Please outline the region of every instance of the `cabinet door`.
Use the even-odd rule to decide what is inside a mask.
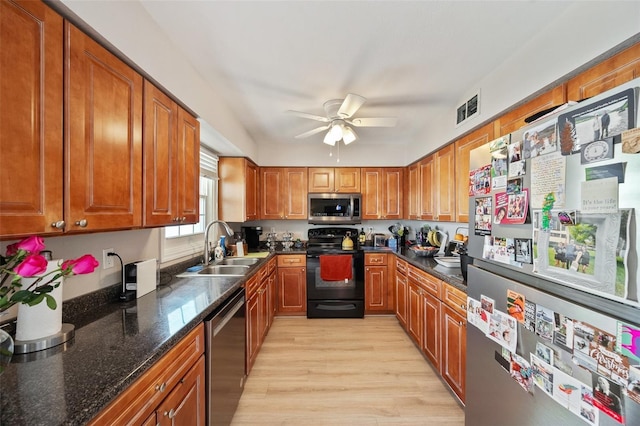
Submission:
[[[290,267],[282,268],[278,267],[278,306],[277,310],[278,314],[302,314],[306,313],[306,267]]]
[[[561,105],[566,102],[566,91],[565,85],[560,85],[528,102],[508,112],[496,120],[495,130],[496,132],[495,137],[506,135],[513,132],[526,125],[525,119],[534,114],[552,107]]]
[[[148,81],[144,81],[144,188],[145,192],[144,221],[144,226],[156,226],[173,224],[177,223],[178,215],[175,199],[175,193],[177,189],[175,185],[175,163],[174,158],[178,155],[177,148],[177,131],[178,109],[177,104],[164,93]]]
[[[281,201],[283,198],[282,190],[284,186],[282,182],[283,177],[281,168],[263,168],[260,169],[261,195],[261,219],[283,219],[284,217]]]
[[[402,168],[382,168],[382,185],[383,218],[387,220],[397,219],[401,219],[403,215],[404,172]]]
[[[465,380],[466,358],[466,319],[445,304],[441,304],[442,317],[442,348],[441,371],[442,376],[463,403],[465,400]]]
[[[406,205],[407,207],[408,219],[412,219],[414,220],[419,219],[420,193],[420,170],[418,162],[408,166],[407,190],[408,198]]]
[[[0,51],[0,61],[2,65],[0,91],[0,154],[2,161],[0,168],[0,237],[17,236],[29,234],[62,233],[63,229],[63,113],[63,19],[42,2],[25,2],[1,1],[0,6],[0,36],[2,47]],[[51,225],[60,221],[60,228]]]
[[[455,181],[455,192],[456,212],[457,222],[466,223],[469,221],[469,170],[470,163],[469,156],[472,150],[489,142],[494,139],[494,124],[490,123],[480,128],[461,139],[455,142],[455,167],[457,174]]]
[[[246,356],[246,369],[247,373],[251,370],[256,358],[261,339],[260,324],[261,307],[259,294],[256,292],[247,300],[246,309],[247,326],[246,347],[247,351]]]
[[[334,177],[335,179],[334,168],[308,168],[308,192],[313,193],[334,192],[335,186]]]
[[[376,313],[388,311],[388,270],[387,266],[365,266],[365,313]]]
[[[424,313],[423,317],[424,321],[423,336],[421,349],[425,355],[436,369],[440,371],[440,321],[441,311],[440,307],[441,303],[437,298],[424,291],[422,301],[422,308]]]
[[[419,214],[418,219],[427,220],[433,220],[435,217],[435,207],[433,203],[433,195],[435,182],[434,177],[434,156],[432,155],[427,157],[419,162],[419,167],[420,185],[419,190],[420,194],[419,198],[420,202],[419,207]]]
[[[65,141],[65,219],[68,231],[89,231],[138,227],[142,222],[141,196],[142,188],[142,77],[132,69],[70,23],[65,22],[66,40],[65,73],[65,88],[67,105],[65,119],[66,126]]]
[[[362,196],[362,201],[361,214],[363,220],[378,219],[382,219],[382,212],[383,206],[382,195],[383,197],[382,190],[383,184],[382,180],[381,169],[377,168],[361,168]]]
[[[578,101],[597,95],[633,79],[640,77],[640,42],[576,76],[567,82],[567,100]]]
[[[360,177],[360,168],[336,168],[334,172],[335,174],[334,180],[335,184],[335,192],[342,193],[357,193],[361,192]]]
[[[396,316],[403,328],[407,329],[407,306],[408,288],[407,279],[405,275],[397,274],[395,278],[395,296],[396,306],[395,310]]]
[[[421,347],[422,326],[423,322],[422,313],[422,294],[423,290],[409,280],[407,300],[408,309],[407,316],[407,331],[410,336],[419,347]]]
[[[283,183],[284,187],[282,192],[283,198],[281,201],[285,219],[304,220],[308,219],[307,202],[308,173],[306,168],[287,168],[283,170]]]
[[[158,408],[156,412],[157,421],[159,425],[183,425],[204,426],[206,421],[205,415],[206,411],[205,386],[205,363],[203,354],[198,361],[176,386]]]
[[[259,170],[258,166],[251,162],[245,160],[245,168],[244,172],[245,180],[244,209],[245,213],[245,220],[248,221],[259,219],[260,204],[259,191]]]
[[[456,176],[455,169],[455,149],[452,143],[437,152],[434,157],[433,179],[436,183],[436,190],[432,192],[433,201],[432,202],[436,209],[435,219],[439,221],[455,221],[455,180]],[[468,195],[464,198],[468,199]]]
[[[198,120],[182,108],[178,107],[178,119],[176,168],[177,176],[175,182],[177,189],[176,200],[178,216],[181,223],[197,223],[199,220],[199,205],[200,193],[199,189],[200,165],[200,128]]]

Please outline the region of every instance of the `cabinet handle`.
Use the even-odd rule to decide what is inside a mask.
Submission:
[[[181,222],[185,222],[186,221],[186,217],[182,217],[181,220]]]
[[[466,311],[466,307],[465,304],[462,304],[460,305],[461,309],[462,309]]]
[[[86,219],[81,219],[83,220],[76,221],[75,224],[77,226],[84,228],[87,226],[88,222]]]
[[[64,220],[60,220],[55,222],[54,222],[50,225],[53,227],[57,229],[64,229],[65,225],[66,225]]]
[[[169,412],[165,411],[164,414],[166,417],[167,415],[169,419],[172,419],[175,415],[175,410],[173,409],[172,408]]]
[[[155,390],[163,393],[166,388],[166,383],[164,382],[160,384],[155,386]]]

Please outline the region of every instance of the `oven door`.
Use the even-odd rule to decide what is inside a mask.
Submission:
[[[320,256],[326,254],[307,254],[307,299],[314,300],[364,299],[364,255],[362,251],[357,251],[348,253],[352,256],[352,277],[349,281],[344,280],[338,281],[326,281],[321,278]],[[339,255],[339,253],[332,253],[325,256]]]

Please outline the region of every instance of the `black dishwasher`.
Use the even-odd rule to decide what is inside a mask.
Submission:
[[[206,344],[207,408],[207,419],[208,425],[229,425],[233,417],[243,390],[245,378],[245,289],[240,289],[224,303],[212,316],[205,320]]]

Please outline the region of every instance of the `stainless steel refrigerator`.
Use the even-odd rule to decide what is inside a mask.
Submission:
[[[638,269],[636,213],[640,207],[640,154],[633,152],[640,140],[628,136],[638,123],[638,91],[640,80],[635,80],[578,104],[567,105],[500,140],[494,141],[471,152],[469,200],[469,253],[474,259],[467,278],[469,303],[467,337],[466,402],[466,425],[640,425],[640,290],[637,283]]]

